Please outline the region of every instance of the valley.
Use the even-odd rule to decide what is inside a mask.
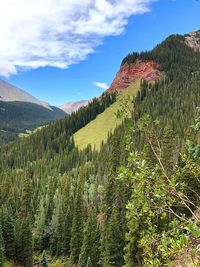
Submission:
[[[24,133],[27,131],[32,131],[39,126],[47,124],[57,119],[67,116],[67,114],[58,108],[50,105],[35,98],[24,91],[20,89],[15,87],[8,83],[0,79],[0,131],[1,129],[0,138],[0,143],[6,143],[13,140],[18,139],[19,135]]]
[[[66,105],[69,115],[59,108],[33,100],[25,94],[27,98],[21,97],[21,93],[13,96],[14,88],[9,89],[12,94],[6,100],[6,92],[0,89],[1,100],[0,105],[1,140],[0,151],[0,267],[18,266],[23,267],[39,266],[44,267],[157,267],[199,264],[200,219],[199,215],[200,199],[200,146],[199,142],[200,130],[200,74],[199,31],[184,35],[171,35],[148,52],[132,52],[123,59],[119,70],[109,88],[103,92],[101,96],[85,102],[81,102],[72,110],[73,103]],[[13,141],[16,137],[6,138],[8,133],[19,133],[41,127],[29,135]],[[185,259],[183,264],[179,258]]]

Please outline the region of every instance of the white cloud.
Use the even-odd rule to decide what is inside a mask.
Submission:
[[[155,0],[59,0],[1,0],[0,19],[0,35],[1,39],[0,46],[0,74],[6,76],[17,73],[19,70],[32,69],[47,66],[52,66],[60,68],[66,68],[72,64],[78,63],[86,58],[88,54],[94,52],[95,47],[103,42],[104,37],[118,35],[122,33],[131,15],[146,13],[149,9],[149,4]]]
[[[94,81],[93,84],[98,87],[104,90],[106,90],[110,87],[104,82],[98,82]]]

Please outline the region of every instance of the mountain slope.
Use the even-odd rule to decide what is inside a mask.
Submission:
[[[37,127],[44,125],[50,122],[63,117],[67,115],[64,111],[56,107],[50,106],[49,104],[39,100],[22,90],[0,79],[0,143],[4,143],[16,139],[21,132],[25,132],[27,130],[32,130]]]
[[[51,108],[48,103],[41,101],[34,97],[28,93],[2,80],[0,80],[0,99],[1,101],[12,102],[18,101],[23,102],[33,103],[44,107],[48,109],[52,109]]]
[[[190,47],[195,50],[195,51],[200,52],[200,30],[195,30],[197,31],[194,31],[185,35],[185,43]]]
[[[117,99],[118,100],[114,103],[102,113],[100,114],[93,120],[84,127],[74,134],[74,137],[75,145],[77,145],[79,149],[83,149],[87,147],[90,143],[92,147],[97,149],[99,151],[102,141],[106,142],[108,135],[108,134],[113,132],[115,128],[121,124],[123,119],[122,118],[118,118],[114,115],[120,108],[122,102],[121,102],[123,98],[127,98],[127,96],[136,96],[138,91],[140,87],[140,82],[138,79],[137,81],[124,90],[123,92],[118,95]]]
[[[42,125],[50,122],[59,118],[61,118],[67,114],[63,112],[63,111],[55,107],[51,107],[51,109],[44,108],[43,106],[28,102],[21,102],[17,101],[11,102],[6,102],[0,101],[0,120],[1,124],[0,128],[4,130],[16,131],[18,132],[23,131],[27,129],[32,129],[40,125]]]
[[[198,104],[199,97],[198,90],[198,84],[194,76],[192,80],[185,81],[184,82],[185,90],[179,91],[180,83],[184,78],[182,76],[186,70],[191,77],[192,71],[198,70],[199,62],[199,54],[195,54],[200,50],[196,49],[200,46],[199,30],[184,36],[178,35],[173,35],[169,37],[159,45],[155,47],[152,51],[139,53],[134,52],[123,59],[122,64],[108,91],[119,90],[119,91],[123,90],[139,78],[149,83],[150,84],[144,83],[139,92],[139,84],[135,94],[137,95],[136,104],[137,108],[134,117],[137,118],[139,114],[151,113],[155,119],[163,116],[162,122],[166,124],[170,117],[173,128],[178,134],[183,136],[186,125],[190,125],[195,114],[195,108]],[[110,130],[112,131],[121,122],[116,120],[112,121],[113,117],[110,111],[116,112],[115,103],[107,110],[102,114],[101,114],[94,120],[74,134],[74,139],[79,149],[83,149],[89,144],[99,149],[101,142],[106,140]],[[167,86],[162,81],[166,74],[169,78],[174,76],[174,82]],[[186,109],[192,116],[186,116],[182,119],[182,115],[179,111],[184,104]],[[194,93],[189,92],[187,89],[190,83],[192,85]],[[179,125],[175,124],[176,119],[179,118]],[[174,98],[173,94],[179,95],[178,98]],[[187,40],[188,36],[190,37],[190,45]],[[176,101],[179,97],[183,101]],[[163,89],[159,90],[157,88],[158,86]],[[179,73],[176,69],[180,69]],[[191,102],[194,105],[190,106]],[[174,92],[172,88],[174,85]]]
[[[108,94],[101,98],[95,100],[77,112],[44,128],[28,137],[0,147],[0,199],[1,221],[3,233],[0,239],[0,248],[8,241],[13,245],[13,257],[17,263],[24,263],[24,252],[29,248],[24,241],[32,241],[32,232],[34,240],[34,252],[29,249],[29,258],[33,257],[43,251],[47,251],[49,264],[59,257],[64,261],[62,265],[87,266],[168,266],[182,248],[190,246],[189,240],[196,235],[198,243],[200,238],[199,224],[195,225],[194,219],[187,207],[194,211],[194,205],[200,208],[200,186],[199,182],[200,172],[200,146],[195,145],[196,140],[191,131],[199,127],[200,118],[195,122],[195,127],[191,128],[197,107],[200,103],[200,54],[186,45],[184,35],[170,37],[151,51],[136,55],[143,62],[151,60],[159,64],[159,70],[165,74],[165,79],[150,83],[143,81],[134,87],[136,96],[131,121],[135,129],[129,129],[130,136],[124,136],[126,124],[118,128],[98,151],[93,151],[90,146],[80,151],[75,146],[72,136],[92,124],[96,124],[80,142],[90,143],[93,137],[99,135],[102,139],[106,127],[112,124],[111,118],[121,103],[114,98],[110,99]],[[178,165],[176,160],[180,151],[179,142],[185,143],[187,128],[194,139],[189,151],[179,156]],[[124,61],[124,65],[128,61],[134,64],[135,56],[130,54]],[[10,246],[5,246],[5,256],[10,250]],[[130,87],[121,93],[128,93]],[[24,231],[25,225],[29,231]]]
[[[69,114],[71,114],[73,112],[78,110],[79,108],[87,105],[89,101],[87,100],[80,100],[82,101],[73,102],[69,102],[64,104],[59,107],[60,109]]]
[[[159,70],[159,66],[156,62],[152,61],[150,61],[142,62],[141,60],[137,60],[133,63],[127,63],[127,62],[120,67],[120,69],[117,74],[108,90],[121,90],[127,87],[131,84],[138,79],[144,79],[149,82],[154,82],[159,80],[162,78],[162,74]]]

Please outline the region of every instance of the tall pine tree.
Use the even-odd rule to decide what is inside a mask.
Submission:
[[[3,267],[4,265],[4,242],[2,232],[2,228],[0,223],[0,267]]]
[[[85,180],[85,176],[82,168],[81,167],[80,171],[77,184],[77,188],[76,188],[74,204],[73,211],[73,216],[71,232],[71,236],[70,249],[71,253],[70,257],[72,265],[73,264],[78,264],[79,256],[80,255],[83,238],[83,223],[84,219],[83,208],[83,188]]]

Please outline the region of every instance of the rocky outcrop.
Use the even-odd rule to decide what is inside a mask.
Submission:
[[[194,49],[195,51],[200,52],[200,30],[196,30],[198,31],[194,31],[186,35],[185,36],[185,43],[190,47]]]
[[[116,76],[108,90],[120,90],[126,88],[136,80],[139,79],[143,79],[149,82],[153,82],[159,80],[161,77],[161,73],[158,69],[158,64],[153,61],[146,61],[144,62],[140,60],[136,60],[136,62],[131,64],[126,63],[122,65]]]

